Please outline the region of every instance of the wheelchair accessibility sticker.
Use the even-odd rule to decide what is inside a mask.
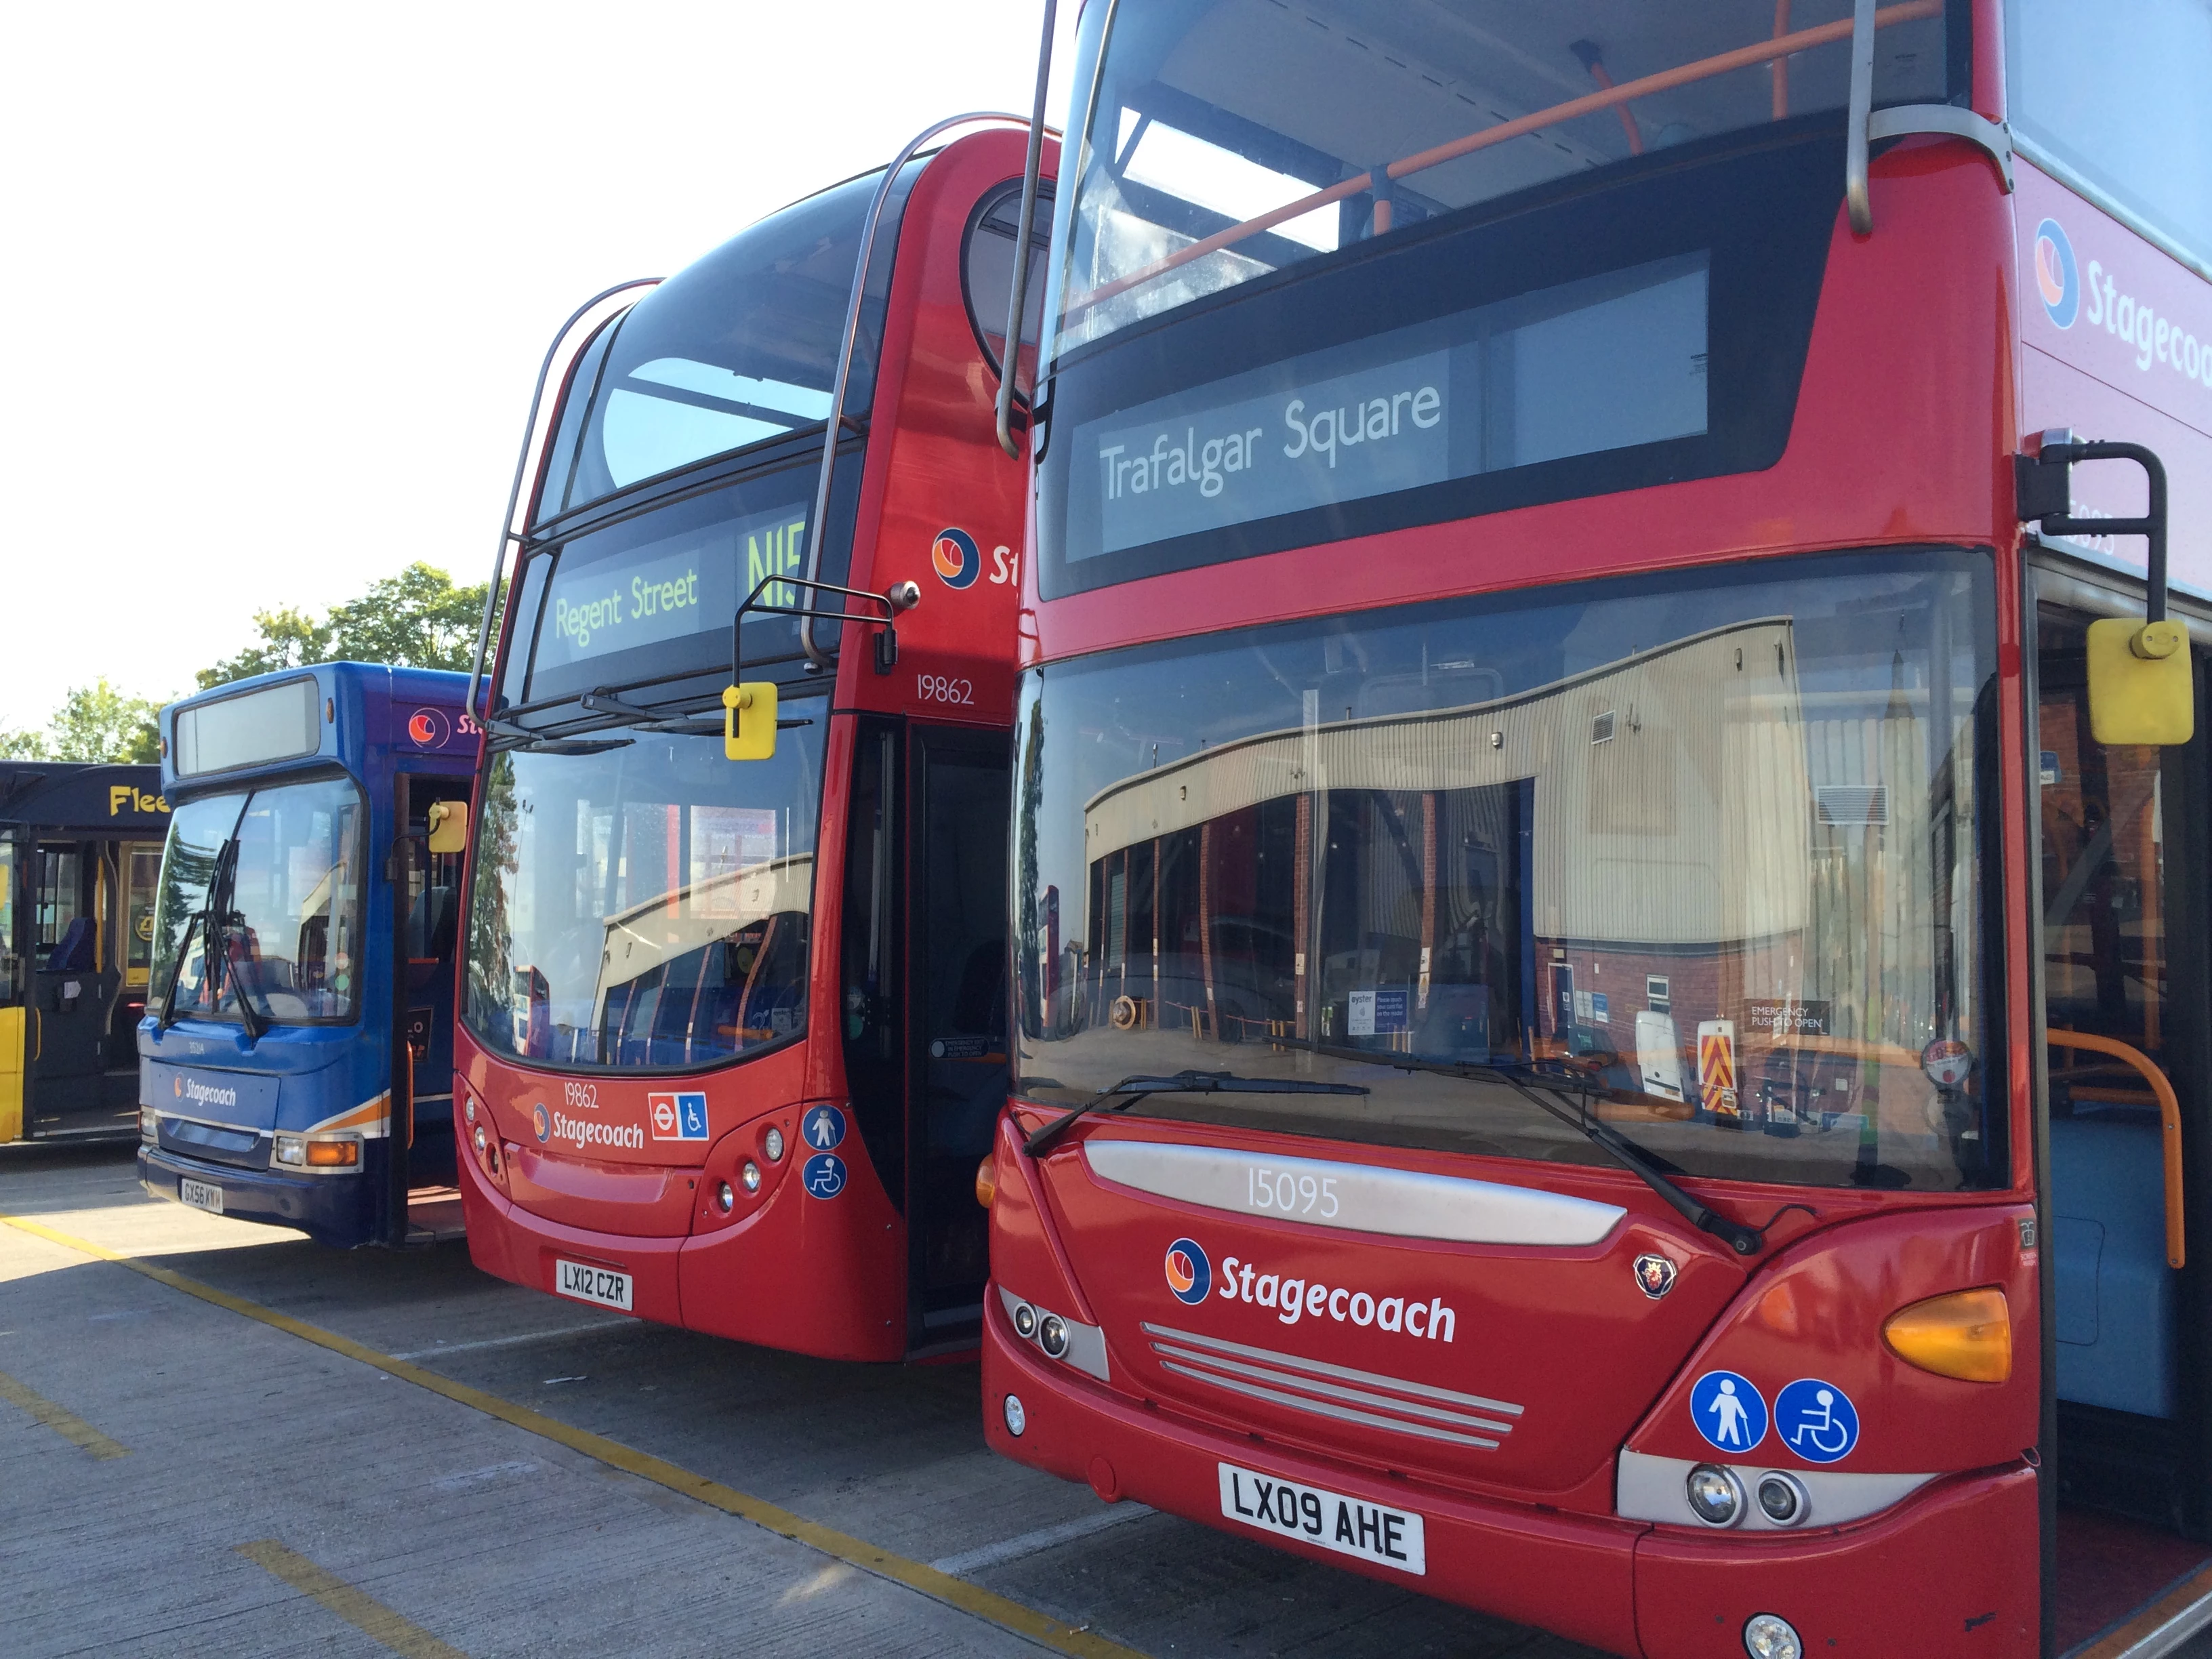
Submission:
[[[843,1160],[834,1154],[824,1152],[808,1158],[803,1169],[802,1176],[805,1189],[811,1196],[821,1199],[833,1199],[842,1192],[848,1181],[847,1169]]]
[[[1785,1448],[1807,1461],[1823,1465],[1840,1462],[1854,1449],[1859,1435],[1859,1423],[1854,1405],[1840,1388],[1819,1379],[1799,1379],[1783,1388],[1775,1402],[1774,1419],[1776,1431]]]
[[[1706,1372],[1693,1386],[1690,1398],[1692,1418],[1698,1431],[1711,1445],[1724,1452],[1747,1453],[1758,1446],[1765,1436],[1768,1425],[1767,1406],[1759,1391],[1746,1377],[1729,1370]]]

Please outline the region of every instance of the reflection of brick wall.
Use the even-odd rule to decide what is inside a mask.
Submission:
[[[1651,1005],[1647,996],[1647,976],[1668,978],[1672,1013],[1686,1060],[1693,1060],[1697,1023],[1722,1017],[1739,1021],[1739,1042],[1744,1037],[1744,951],[1739,946],[1716,947],[1701,951],[1660,951],[1592,945],[1540,938],[1536,941],[1543,1034],[1559,1036],[1557,1001],[1552,989],[1552,969],[1562,961],[1572,969],[1577,993],[1603,993],[1608,1000],[1607,1023],[1591,1025],[1618,1053],[1634,1053],[1636,1014]]]

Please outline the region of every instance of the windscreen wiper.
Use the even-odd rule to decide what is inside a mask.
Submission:
[[[1315,1051],[1336,1058],[1472,1080],[1500,1082],[1551,1116],[1575,1128],[1613,1156],[1698,1229],[1717,1237],[1739,1256],[1755,1255],[1765,1245],[1765,1231],[1733,1220],[1709,1208],[1680,1187],[1661,1166],[1662,1160],[1586,1113],[1588,1101],[1606,1091],[1592,1080],[1572,1073],[1553,1073],[1520,1060],[1478,1064],[1425,1060],[1407,1055],[1322,1046]],[[1557,1095],[1573,1094],[1579,1099],[1572,1111],[1544,1098],[1540,1090]]]
[[[1242,1078],[1225,1072],[1201,1072],[1188,1069],[1170,1075],[1133,1074],[1032,1133],[1024,1142],[1024,1151],[1033,1158],[1048,1150],[1077,1120],[1097,1109],[1123,1109],[1150,1095],[1165,1093],[1320,1094],[1363,1096],[1371,1091],[1363,1085],[1284,1079]]]

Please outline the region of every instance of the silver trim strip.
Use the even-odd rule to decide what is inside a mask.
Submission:
[[[1486,1449],[1496,1449],[1500,1443],[1494,1439],[1466,1435],[1313,1401],[1252,1384],[1200,1372],[1170,1362],[1162,1361],[1164,1370],[1250,1396],[1296,1409],[1341,1420]]]
[[[2169,1618],[2166,1622],[2116,1656],[2114,1659],[2162,1659],[2212,1622],[2212,1592],[2208,1592]]]
[[[2212,260],[2190,250],[2175,235],[2124,206],[2043,147],[2031,136],[2015,131],[2012,135],[2014,155],[2036,167],[2056,182],[2135,233],[2200,277],[2212,281]]]
[[[1784,1528],[1769,1521],[1753,1498],[1759,1478],[1776,1466],[1741,1463],[1720,1464],[1735,1473],[1748,1498],[1744,1516],[1729,1530],[1737,1532],[1793,1532],[1859,1519],[1890,1507],[1937,1477],[1935,1474],[1853,1474],[1795,1468],[1784,1470],[1802,1486],[1809,1500],[1803,1518]],[[1688,1506],[1686,1486],[1688,1473],[1700,1463],[1622,1450],[1617,1465],[1616,1512],[1624,1518],[1676,1524],[1709,1534],[1719,1529],[1698,1520]]]
[[[1318,1380],[1253,1364],[1207,1355],[1203,1352],[1157,1341],[1152,1345],[1155,1352],[1262,1382],[1294,1388],[1351,1403],[1407,1413],[1433,1421],[1508,1435],[1515,1425]]]
[[[1522,1406],[1313,1359],[1144,1322],[1139,1328],[1149,1336],[1162,1337],[1201,1347],[1353,1382],[1376,1386],[1426,1399],[1455,1403],[1516,1419],[1525,1413]]]
[[[1585,1247],[1602,1243],[1627,1213],[1622,1207],[1535,1188],[1368,1165],[1177,1144],[1095,1137],[1084,1143],[1083,1154],[1093,1176],[1147,1193],[1243,1217],[1325,1229],[1462,1243],[1563,1248]],[[1294,1200],[1292,1210],[1252,1201],[1261,1182],[1310,1183],[1316,1196],[1311,1210]],[[1326,1192],[1334,1213],[1323,1216],[1317,1195]]]

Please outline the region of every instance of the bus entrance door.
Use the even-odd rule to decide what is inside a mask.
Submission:
[[[988,1214],[975,1200],[976,1164],[991,1152],[994,1127],[1007,1095],[1006,811],[1011,771],[1005,736],[954,728],[911,728],[914,925],[910,954],[909,1278],[909,1341],[916,1351],[969,1343],[976,1334],[988,1267]]]
[[[392,1243],[427,1243],[459,1236],[462,1227],[453,1115],[453,1044],[461,854],[428,850],[429,811],[435,801],[468,801],[471,782],[465,778],[404,773],[394,775],[394,812],[403,832],[394,844],[392,874],[395,974],[393,977],[392,1189]]]
[[[112,1135],[129,1130],[136,1115],[136,1058],[127,1028],[118,1041],[118,1075],[112,1085],[107,1076],[110,1029],[121,983],[113,916],[118,899],[101,842],[41,842],[35,849],[33,876],[34,961],[28,1012],[29,1036],[25,1061],[28,1124],[35,1136]]]
[[[2083,615],[2045,605],[2039,615],[2038,775],[2042,966],[2048,1066],[2048,1198],[2057,1421],[2058,1569],[2056,1597],[2060,1651],[2124,1615],[2212,1558],[2194,1539],[2212,1540],[2206,1496],[2205,1320],[2195,1310],[2202,1268],[2186,1259],[2184,1149],[2203,1147],[2208,1074],[2203,923],[2206,736],[2174,749],[2099,744],[2090,732]]]

